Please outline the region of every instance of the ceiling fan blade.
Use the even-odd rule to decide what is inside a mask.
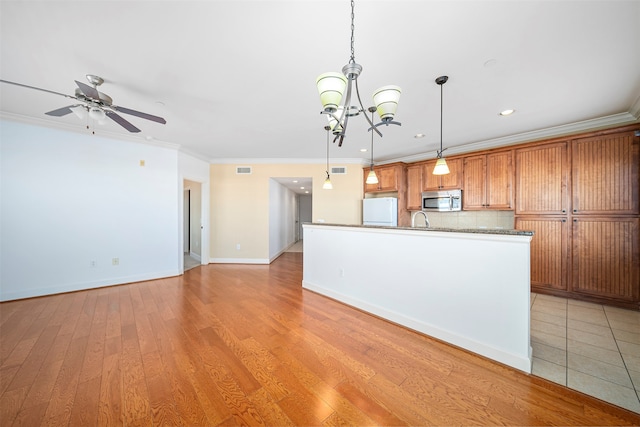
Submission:
[[[36,90],[62,96],[72,99],[77,99],[73,96],[49,90],[36,87],[23,84],[5,80],[0,80],[0,82],[14,85],[27,88]]]
[[[100,100],[100,96],[98,91],[94,88],[81,82],[77,81],[74,82],[78,85],[78,86],[84,95],[85,95],[95,100]]]
[[[111,111],[105,111],[106,115],[114,121],[123,127],[130,132],[135,133],[141,132],[139,131],[141,130],[137,128],[132,124],[117,114]]]
[[[67,106],[51,111],[44,113],[47,115],[58,117],[60,117],[74,112],[69,108],[74,106]]]
[[[119,112],[127,114],[132,115],[149,120],[163,124],[166,124],[166,120],[164,118],[141,112],[123,107],[112,106],[110,107],[114,109]]]

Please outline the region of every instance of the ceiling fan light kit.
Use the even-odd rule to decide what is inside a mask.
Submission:
[[[97,90],[97,87],[104,83],[104,79],[96,75],[88,74],[85,76],[91,86],[75,80],[77,87],[74,92],[73,96],[41,88],[4,80],[0,80],[0,82],[58,95],[81,102],[81,104],[75,104],[44,113],[54,117],[61,117],[73,113],[79,118],[83,120],[86,115],[100,124],[104,124],[106,117],[108,117],[131,133],[138,133],[140,130],[117,113],[123,113],[159,123],[166,124],[166,120],[161,117],[114,105],[111,97]]]
[[[354,0],[351,0],[351,54],[349,62],[342,69],[342,73],[334,72],[322,73],[316,80],[318,90],[323,109],[320,113],[327,115],[330,128],[335,136],[334,141],[338,140],[341,147],[345,137],[349,118],[366,111],[362,103],[358,86],[358,78],[362,71],[362,66],[355,62],[354,43]],[[382,136],[377,127],[383,124],[387,126],[391,124],[401,126],[400,122],[393,121],[401,92],[400,86],[385,86],[374,91],[373,102],[382,122],[375,124],[366,114],[362,114],[370,125],[370,131],[375,132]],[[352,105],[351,100],[354,87],[358,105]]]

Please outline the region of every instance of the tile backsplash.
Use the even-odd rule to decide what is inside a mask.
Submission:
[[[486,211],[470,211],[448,212],[428,212],[427,214],[431,227],[436,227],[460,229],[476,229],[480,228],[495,229],[514,229],[515,225],[513,211],[500,211],[488,210]],[[422,215],[416,216],[416,227],[424,226],[424,221]]]

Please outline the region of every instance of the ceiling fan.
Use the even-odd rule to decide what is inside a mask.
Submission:
[[[86,112],[92,118],[101,121],[106,117],[108,117],[130,132],[135,133],[140,132],[140,130],[117,113],[122,113],[131,115],[163,124],[167,124],[164,118],[141,112],[127,108],[114,105],[111,97],[97,90],[98,86],[104,83],[104,79],[95,75],[87,74],[86,77],[91,86],[75,80],[77,87],[73,96],[49,90],[23,84],[4,80],[0,80],[0,82],[6,83],[63,96],[80,102],[80,103],[63,107],[52,111],[44,113],[51,116],[59,117],[74,113],[82,118]]]

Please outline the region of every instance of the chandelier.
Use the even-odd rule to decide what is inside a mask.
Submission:
[[[348,64],[342,68],[342,73],[334,72],[328,72],[319,76],[316,81],[323,109],[321,113],[327,115],[330,129],[335,136],[334,141],[338,140],[341,147],[346,134],[348,121],[350,117],[356,116],[365,111],[361,99],[358,86],[358,78],[362,70],[362,66],[355,62],[354,39],[354,0],[351,0],[351,54]],[[401,92],[401,87],[390,85],[375,90],[373,96],[373,102],[382,122],[375,124],[366,114],[362,114],[371,126],[370,130],[382,135],[377,127],[383,124],[387,126],[390,124],[401,125],[400,122],[393,121]],[[358,105],[352,105],[351,97],[354,85]]]

